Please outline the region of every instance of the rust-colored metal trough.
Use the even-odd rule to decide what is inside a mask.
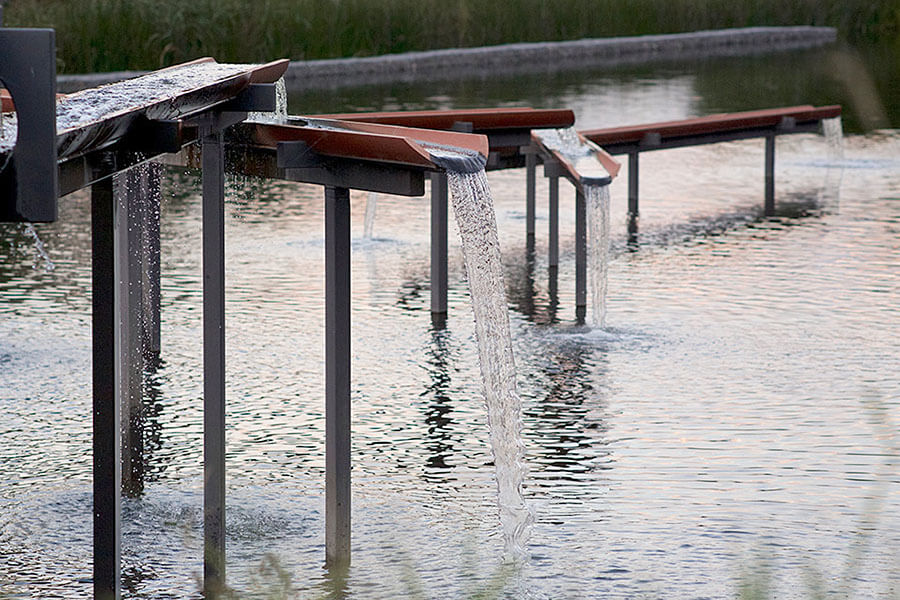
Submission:
[[[811,105],[788,107],[714,115],[682,120],[600,129],[584,130],[580,133],[591,141],[603,147],[612,154],[628,153],[637,148],[643,151],[764,136],[768,132],[779,134],[806,131],[811,127],[815,130],[821,120],[841,116],[841,106],[815,107]]]
[[[483,135],[316,118],[291,117],[286,123],[246,122],[232,128],[229,133],[230,168],[249,174],[338,187],[412,196],[424,195],[424,177],[426,172],[483,168],[489,153],[488,139]]]
[[[574,112],[568,109],[536,109],[528,107],[511,107],[507,108],[438,110],[361,113],[346,113],[330,115],[318,115],[322,118],[332,118],[348,121],[448,131],[455,130],[487,135],[490,150],[486,170],[495,170],[521,167],[526,165],[533,130],[572,127],[575,121]]]

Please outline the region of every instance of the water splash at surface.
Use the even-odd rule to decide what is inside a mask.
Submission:
[[[50,258],[45,248],[44,244],[38,235],[32,223],[23,223],[23,231],[33,240],[35,257],[33,267],[34,271],[40,268],[47,272],[55,270],[55,265]]]
[[[485,172],[481,171],[472,173],[447,172],[453,206],[461,238],[474,317],[489,429],[498,487],[500,516],[506,554],[511,559],[524,559],[527,555],[525,549],[534,515],[523,499],[522,486],[527,471],[524,460],[525,449],[521,438],[522,420],[521,401],[517,393],[515,364],[513,354],[500,250],[492,199]]]
[[[585,195],[587,207],[588,245],[588,263],[590,276],[592,299],[592,318],[594,326],[605,329],[606,324],[609,250],[610,246],[610,194],[608,185],[585,185]]]

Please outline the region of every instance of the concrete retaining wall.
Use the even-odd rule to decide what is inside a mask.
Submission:
[[[765,27],[719,30],[676,34],[579,40],[562,42],[524,43],[485,47],[428,51],[370,57],[292,62],[285,76],[288,88],[299,87],[308,89],[346,87],[404,81],[442,80],[530,72],[556,71],[625,63],[636,63],[710,56],[746,55],[819,46],[836,41],[836,30],[830,27],[799,27]],[[59,92],[69,92],[136,76],[141,72],[118,72],[87,75],[61,75],[58,79]]]

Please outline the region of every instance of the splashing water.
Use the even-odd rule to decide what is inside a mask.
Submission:
[[[592,316],[594,327],[605,328],[606,324],[609,250],[610,244],[610,197],[608,185],[585,185],[585,190],[587,209],[588,243],[588,263],[590,276],[592,296]]]
[[[41,268],[46,272],[54,271],[55,265],[51,260],[42,241],[39,236],[32,223],[23,223],[23,231],[33,240],[35,257],[33,267],[34,270]]]
[[[461,238],[474,317],[489,428],[499,496],[500,518],[507,557],[516,560],[526,558],[525,546],[534,517],[523,498],[522,486],[526,471],[524,460],[524,445],[521,438],[521,401],[516,390],[516,377],[499,244],[492,198],[484,169],[477,172],[447,171],[452,202]]]
[[[364,239],[372,239],[377,206],[378,194],[375,192],[369,192],[367,198],[364,220]]]
[[[286,124],[288,115],[288,105],[286,87],[283,76],[275,82],[276,104],[274,112],[249,112],[246,120],[255,122],[277,124]]]
[[[828,160],[838,162],[844,160],[844,139],[842,125],[842,118],[840,116],[833,118],[821,120],[822,133],[825,137],[828,148]]]

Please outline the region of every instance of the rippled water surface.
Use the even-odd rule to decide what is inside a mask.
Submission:
[[[490,172],[506,281],[529,471],[524,492],[536,515],[528,564],[514,576],[497,570],[503,546],[472,320],[457,231],[451,226],[449,321],[445,330],[433,330],[429,313],[429,201],[380,195],[370,236],[363,236],[367,194],[353,192],[353,565],[345,581],[336,580],[321,567],[324,554],[324,259],[322,190],[312,186],[254,180],[232,182],[227,204],[228,578],[241,591],[267,590],[278,579],[260,565],[270,555],[286,570],[301,598],[319,598],[338,588],[351,598],[467,598],[499,573],[511,598],[722,598],[735,596],[741,581],[770,582],[776,598],[804,598],[809,580],[858,598],[893,597],[900,589],[900,204],[900,123],[863,134],[852,96],[821,72],[798,72],[793,86],[781,68],[803,59],[791,54],[777,60],[642,67],[554,80],[524,78],[507,86],[471,83],[370,90],[322,97],[292,96],[292,112],[376,108],[529,104],[575,108],[581,128],[800,103],[845,103],[850,125],[843,159],[830,158],[824,137],[786,136],[777,143],[777,215],[762,217],[763,145],[760,140],[642,154],[640,233],[629,240],[625,225],[627,172],[613,183],[606,329],[578,326],[574,306],[574,191],[561,185],[561,263],[557,278],[550,279],[546,263],[547,183],[539,176],[538,233],[535,255],[525,252],[524,171]],[[90,198],[82,191],[61,200],[59,223],[34,227],[54,268],[48,270],[27,229],[0,225],[0,597],[87,598],[90,588]],[[145,493],[124,501],[125,595],[136,599],[196,596],[202,541],[200,207],[198,178],[176,169],[166,173],[162,213],[162,366],[149,377]],[[767,71],[773,81],[764,100],[758,89]],[[796,98],[797,89],[819,90],[810,98]]]

